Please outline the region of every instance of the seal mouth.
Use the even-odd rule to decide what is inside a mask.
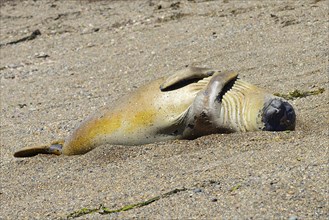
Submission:
[[[222,102],[223,97],[226,93],[232,89],[238,79],[238,76],[237,76],[233,78],[225,84],[223,88],[216,98],[216,99],[218,102]]]
[[[292,106],[287,102],[283,100],[277,99],[273,99],[271,100],[265,104],[265,106],[263,110],[262,121],[263,122],[265,126],[264,126],[263,130],[270,131],[275,131],[294,130],[295,128],[296,119],[296,115],[294,110]]]

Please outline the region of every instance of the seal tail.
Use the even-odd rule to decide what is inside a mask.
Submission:
[[[31,157],[35,156],[39,154],[50,154],[61,155],[62,153],[62,149],[64,142],[65,141],[57,141],[55,142],[54,142],[49,145],[38,146],[22,148],[22,149],[14,153],[14,157]]]

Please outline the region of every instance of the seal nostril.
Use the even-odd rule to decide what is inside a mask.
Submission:
[[[280,109],[275,109],[274,114],[276,115],[280,113],[281,112]]]

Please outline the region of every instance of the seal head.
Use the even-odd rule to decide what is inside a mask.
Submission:
[[[262,120],[264,124],[264,126],[263,130],[270,131],[275,131],[294,130],[296,122],[296,115],[294,110],[292,106],[287,101],[275,98],[265,103],[263,111]]]

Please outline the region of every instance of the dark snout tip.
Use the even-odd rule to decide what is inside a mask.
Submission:
[[[278,99],[274,99],[267,103],[264,108],[262,120],[264,124],[264,130],[269,131],[278,131],[293,130],[295,129],[296,119],[296,115],[294,110],[291,104],[290,104],[286,101]]]

